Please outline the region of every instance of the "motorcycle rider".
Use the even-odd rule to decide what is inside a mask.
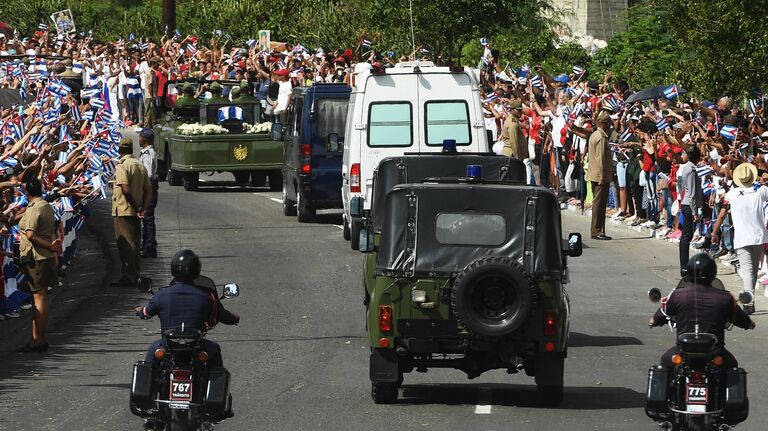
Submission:
[[[195,285],[195,280],[200,276],[201,266],[199,257],[191,250],[185,249],[177,252],[173,257],[171,263],[171,270],[174,280],[171,285],[158,291],[152,298],[146,306],[137,308],[136,313],[142,320],[147,320],[155,315],[159,316],[161,323],[161,330],[188,328],[196,329],[204,332],[212,328],[219,322],[229,325],[236,325],[241,320],[239,316],[224,309],[216,293],[215,286],[206,286],[199,282]],[[208,368],[224,367],[220,347],[216,342],[204,338],[200,342],[201,349],[207,353],[209,358],[208,363]],[[154,356],[155,349],[166,346],[166,341],[161,339],[154,342],[148,351],[145,360],[159,366],[159,362]]]
[[[724,330],[729,322],[744,329],[755,329],[755,323],[737,304],[732,294],[725,290],[712,287],[712,283],[717,274],[717,264],[707,253],[699,253],[691,258],[688,263],[685,287],[675,289],[669,296],[666,305],[666,315],[659,309],[649,321],[649,326],[662,326],[667,323],[667,315],[676,320],[677,335],[695,332],[695,326],[699,325],[699,332],[714,334],[717,338],[717,342],[714,348],[714,353],[723,357],[724,361],[723,368],[738,367],[737,359],[724,347]],[[680,345],[676,345],[663,354],[660,364],[670,370],[674,368],[672,356],[681,353]]]

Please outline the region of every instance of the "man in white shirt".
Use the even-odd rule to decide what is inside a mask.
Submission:
[[[733,171],[733,181],[736,187],[732,188],[726,195],[726,199],[730,206],[732,220],[735,227],[734,234],[734,244],[739,260],[739,274],[742,279],[744,290],[753,292],[756,284],[758,267],[763,258],[764,252],[764,244],[768,243],[768,232],[764,215],[764,209],[768,201],[768,187],[760,187],[756,189],[753,186],[758,177],[757,167],[750,163],[742,163]],[[745,311],[749,314],[754,311],[754,305],[745,305]]]
[[[292,85],[289,78],[289,73],[288,69],[282,69],[274,72],[274,74],[278,76],[279,91],[275,108],[273,113],[279,118],[281,125],[282,123],[285,128],[287,120],[287,110],[290,104],[290,101],[292,89]]]

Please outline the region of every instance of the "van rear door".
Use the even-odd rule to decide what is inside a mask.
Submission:
[[[310,132],[304,135],[309,139],[311,147],[313,185],[311,199],[319,201],[341,200],[341,166],[347,109],[349,101],[348,96],[339,94],[330,96],[323,95],[311,101],[310,110]],[[338,140],[328,139],[332,134],[338,135]]]
[[[476,152],[485,151],[485,136],[480,136],[478,129],[475,125],[477,119],[476,104],[479,100],[479,94],[475,94],[472,81],[467,73],[427,73],[419,76],[418,93],[421,127],[417,130],[420,135],[419,144],[419,152],[438,152],[442,150],[443,141],[447,139],[455,139],[458,152]]]

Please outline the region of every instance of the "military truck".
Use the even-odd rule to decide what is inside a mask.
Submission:
[[[373,401],[377,403],[395,403],[405,374],[414,371],[426,372],[430,368],[452,368],[462,370],[472,379],[491,369],[505,369],[510,373],[524,372],[535,377],[539,399],[543,405],[559,405],[563,392],[564,360],[567,354],[569,323],[569,300],[564,285],[568,282],[567,257],[581,255],[581,234],[575,233],[562,240],[559,206],[552,192],[544,188],[524,185],[525,169],[521,162],[498,156],[460,155],[420,155],[383,159],[374,175],[373,201],[370,212],[364,212],[362,202],[351,201],[352,211],[365,220],[360,235],[360,250],[366,254],[364,278],[368,336],[371,350],[369,366]]]
[[[160,121],[155,127],[155,148],[158,160],[158,175],[166,179],[170,185],[177,186],[183,185],[186,190],[198,190],[200,172],[231,172],[239,185],[251,182],[252,186],[261,187],[268,183],[271,190],[281,190],[282,180],[283,143],[280,139],[280,125],[267,125],[262,113],[262,107],[259,101],[245,102],[231,102],[220,99],[203,99],[195,106],[175,107],[175,102],[181,95],[182,84],[188,83],[194,87],[194,92],[198,94],[200,85],[211,85],[213,81],[172,81],[166,81]],[[204,128],[212,125],[226,129],[226,133],[212,134],[202,134]],[[235,81],[220,81],[225,95],[230,88],[239,84]],[[228,116],[229,108],[240,108],[234,110],[238,115]],[[183,134],[184,126],[194,134]],[[225,109],[228,115],[220,116],[220,109]],[[270,127],[252,127],[258,125]]]

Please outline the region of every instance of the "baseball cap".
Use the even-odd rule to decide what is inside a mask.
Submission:
[[[147,139],[154,139],[155,134],[154,133],[153,129],[149,128],[142,128],[140,132],[139,131],[139,136],[140,136]]]

